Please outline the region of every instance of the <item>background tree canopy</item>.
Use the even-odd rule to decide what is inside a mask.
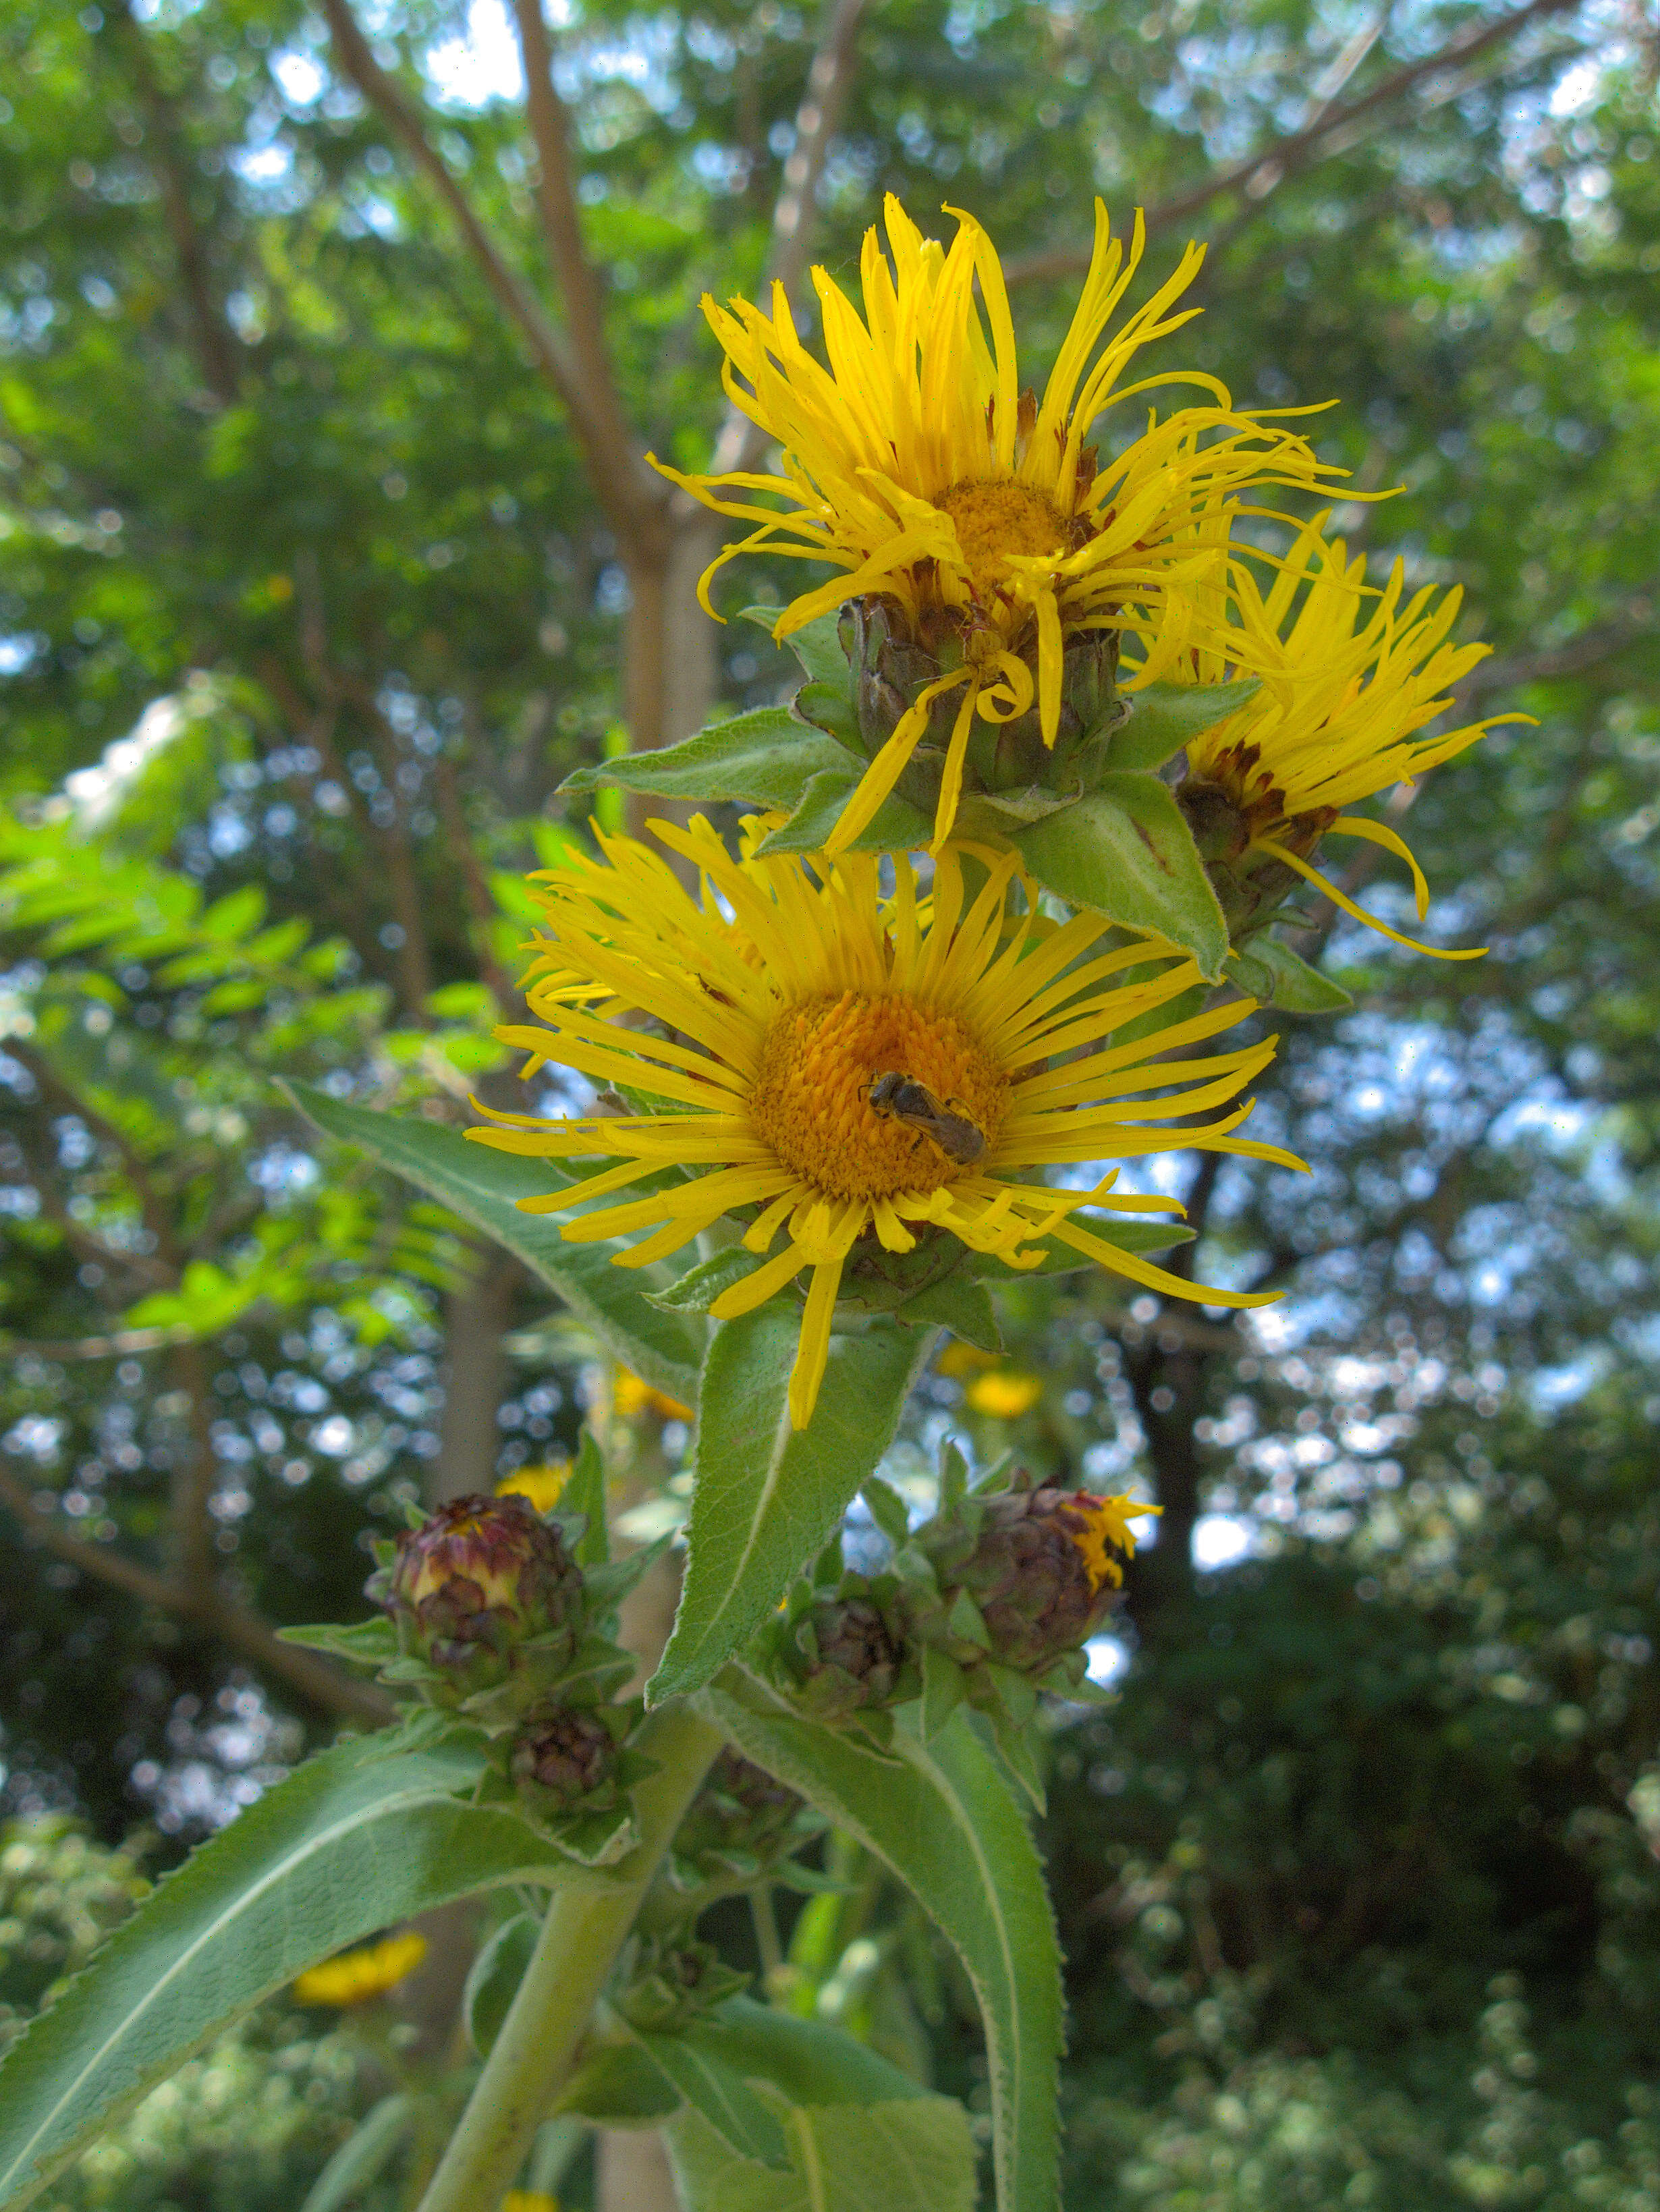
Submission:
[[[462,1124],[470,1090],[513,1105],[520,1089],[488,1029],[513,1006],[524,874],[583,836],[592,801],[551,795],[574,766],[778,695],[790,672],[763,629],[705,620],[690,586],[720,538],[642,463],[744,465],[697,302],[782,280],[811,329],[810,259],[847,281],[886,191],[928,226],[942,200],[973,210],[1005,252],[1025,353],[1039,380],[1073,302],[1097,191],[1122,226],[1146,207],[1156,273],[1192,234],[1212,248],[1183,356],[1267,408],[1325,401],[1321,450],[1390,501],[1337,510],[1379,575],[1464,586],[1461,633],[1493,641],[1462,704],[1532,714],[1391,799],[1435,885],[1434,942],[1491,948],[1461,964],[1401,952],[1310,897],[1304,954],[1366,989],[1364,1014],[1286,1018],[1255,1127],[1316,1162],[1311,1178],[1172,1153],[1198,1273],[1288,1295],[1239,1325],[1073,1276],[1024,1285],[1005,1360],[949,1348],[912,1406],[893,1471],[920,1479],[940,1433],[1162,1502],[1161,1537],[1134,1577],[1116,1706],[1056,1729],[1047,1845],[1073,1977],[1071,2206],[1660,2204],[1660,1953],[1657,1243],[1660,475],[1660,35],[1637,5],[1347,0],[829,0],[822,17],[783,5],[424,4],[15,0],[0,25],[0,1219],[9,1373],[0,1408],[0,1751],[9,1813],[76,1812],[106,1844],[150,1821],[162,1862],[366,1703],[273,1626],[357,1612],[367,1537],[402,1510],[565,1455],[587,1406],[629,1441],[642,1526],[672,1516],[684,1430],[672,1407],[599,1373],[580,1329],[513,1263],[307,1129],[276,1078]],[[978,2047],[925,1936],[873,1887],[798,1927],[797,1958],[885,2050],[972,2095]],[[1410,895],[1370,846],[1345,888],[1400,924]],[[782,599],[798,579],[756,561],[722,572],[722,609]],[[328,2150],[295,2124],[288,2205]],[[23,1909],[0,1923],[0,1960],[33,1941]]]

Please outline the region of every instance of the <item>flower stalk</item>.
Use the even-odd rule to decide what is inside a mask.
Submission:
[[[554,1892],[526,1972],[457,2129],[421,2203],[420,2212],[477,2212],[499,2202],[515,2180],[535,2132],[571,2066],[592,2014],[666,1849],[721,1747],[721,1735],[684,1707],[672,1707],[648,1721],[641,1746],[657,1765],[634,1793],[641,1840],[618,1877],[601,1886],[578,1878]]]

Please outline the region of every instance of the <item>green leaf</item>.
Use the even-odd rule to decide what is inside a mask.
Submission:
[[[417,1185],[517,1257],[557,1294],[617,1360],[655,1387],[683,1401],[693,1395],[706,1331],[685,1317],[660,1313],[647,1302],[646,1291],[666,1287],[672,1277],[666,1267],[621,1271],[610,1263],[616,1243],[579,1244],[563,1242],[557,1217],[518,1212],[515,1200],[568,1186],[576,1180],[557,1164],[529,1160],[469,1142],[458,1133],[410,1116],[395,1117],[344,1103],[298,1082],[278,1085],[323,1133],[366,1151],[379,1164]]]
[[[1108,774],[1085,798],[1018,833],[1013,840],[1031,876],[1076,907],[1097,911],[1118,926],[1159,935],[1189,950],[1207,981],[1219,980],[1229,948],[1226,923],[1189,827],[1170,789],[1153,774]]]
[[[931,1745],[945,1729],[963,1701],[966,1688],[961,1668],[951,1657],[931,1644],[924,1644],[921,1657],[922,1690],[919,1724],[924,1741]]]
[[[763,1260],[745,1249],[740,1243],[723,1248],[706,1260],[700,1261],[666,1289],[648,1293],[649,1302],[664,1311],[703,1315],[721,1294],[764,1263]]]
[[[700,2113],[687,2112],[666,2131],[681,2203],[688,2212],[974,2212],[976,2148],[969,2116],[953,2099],[925,2096],[877,2104],[787,2110],[791,2173],[787,2179],[757,2161],[740,2158]]]
[[[0,2062],[0,2203],[18,2212],[94,2139],[231,2022],[313,1965],[392,1923],[485,1888],[519,1883],[550,1885],[574,1877],[571,1863],[510,1811],[459,1802],[481,1771],[478,1750],[457,1742],[417,1753],[392,1752],[373,1737],[350,1741],[302,1765],[194,1853],[113,1935]]]
[[[679,2094],[638,2041],[631,2040],[601,2044],[591,2049],[578,2069],[568,2080],[551,2108],[554,2114],[578,2114],[604,2126],[654,2125],[681,2108]]]
[[[300,2212],[341,2212],[363,2194],[385,2170],[411,2130],[417,2110],[416,2098],[406,2093],[395,2093],[380,2099],[354,2132],[328,2161],[300,2209]]]
[[[1138,1220],[1121,1216],[1101,1218],[1091,1215],[1087,1224],[1091,1234],[1126,1251],[1134,1253],[1158,1252],[1194,1240],[1196,1232],[1182,1224]],[[1098,1263],[1057,1242],[1043,1246],[1044,1257],[1037,1267],[1014,1270],[994,1255],[968,1253],[963,1264],[964,1273],[1002,1285],[1043,1275],[1074,1273]]]
[[[844,1735],[800,1716],[749,1678],[730,1672],[701,1695],[698,1706],[750,1758],[817,1804],[840,1827],[884,1859],[929,1912],[957,1952],[978,1999],[985,2030],[995,2134],[994,2160],[1000,2212],[1055,2212],[1058,2185],[1056,2080],[1062,2021],[1058,1950],[1041,1867],[1022,1819],[992,1759],[960,1712],[927,1747],[900,1717],[891,1745],[897,1759],[879,1759]]]
[[[813,773],[800,790],[800,801],[787,823],[772,832],[757,849],[760,857],[790,853],[822,852],[860,781],[861,770],[848,768],[845,751],[838,767]],[[930,817],[897,794],[889,795],[867,826],[853,840],[848,849],[859,851],[910,850],[927,847],[933,834]]]
[[[847,773],[848,754],[845,747],[784,707],[765,707],[710,726],[672,747],[596,762],[575,770],[559,787],[562,793],[580,793],[610,785],[657,796],[707,802],[730,800],[775,808],[794,808],[808,778],[821,771]]]
[[[927,1323],[945,1328],[981,1350],[1000,1354],[1006,1348],[994,1308],[982,1283],[964,1270],[923,1290],[898,1309],[901,1318],[909,1323]]]
[[[718,2046],[730,2067],[747,2079],[768,2081],[790,2104],[818,2107],[922,2099],[927,2093],[894,2064],[841,2028],[820,2019],[802,2019],[742,1996],[729,1999],[698,2027],[700,2036]]]
[[[715,2129],[736,2154],[772,2168],[787,2168],[789,2163],[783,2132],[776,2118],[726,2057],[717,2031],[706,2034],[702,2023],[693,2022],[679,2033],[635,2031],[640,2044],[686,2103]]]
[[[575,1548],[576,1563],[587,1571],[605,1566],[609,1564],[605,1463],[592,1430],[585,1426],[581,1434],[577,1454],[558,1504],[560,1510],[584,1516],[587,1525]]]
[[[462,1996],[462,2019],[471,2046],[481,2058],[489,2057],[528,1965],[541,1929],[540,1917],[531,1911],[516,1914],[497,1929],[477,1952],[467,1973]]]
[[[379,1668],[398,1657],[399,1647],[396,1628],[384,1614],[378,1613],[365,1620],[346,1625],[326,1623],[282,1628],[277,1632],[283,1641],[324,1652],[351,1663]]]
[[[685,1583],[671,1641],[646,1693],[648,1705],[696,1688],[708,1680],[765,1619],[810,1556],[818,1549],[891,1440],[908,1391],[932,1343],[932,1333],[874,1322],[860,1334],[833,1336],[820,1397],[808,1427],[792,1430],[787,1392],[800,1326],[800,1309],[792,1301],[769,1303],[748,1316],[715,1326],[702,1377]]]
[[[1260,688],[1260,678],[1248,678],[1210,686],[1156,682],[1138,692],[1123,696],[1129,714],[1112,732],[1108,758],[1112,770],[1151,770],[1159,768],[1191,740],[1245,705]]]
[[[1354,1004],[1350,994],[1273,936],[1265,934],[1255,937],[1229,958],[1228,973],[1243,990],[1264,1002],[1292,1012],[1314,1015],[1344,1012]]]
[[[840,609],[835,609],[801,627],[782,641],[795,656],[811,681],[838,686],[844,693],[849,686],[848,664],[840,641]],[[754,605],[740,611],[739,617],[772,633],[781,614],[781,608]]]

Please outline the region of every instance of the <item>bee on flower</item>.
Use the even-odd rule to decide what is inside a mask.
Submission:
[[[1154,1035],[1115,1044],[1114,1032],[1179,999],[1198,979],[1192,960],[1167,945],[1106,940],[1098,916],[1052,921],[1012,854],[947,848],[926,892],[909,855],[897,856],[889,894],[877,856],[854,852],[833,862],[756,851],[775,817],[751,817],[738,858],[701,817],[686,830],[657,821],[653,834],[696,876],[696,892],[643,842],[600,836],[601,859],[575,858],[532,880],[544,919],[526,990],[543,1026],[505,1025],[497,1040],[528,1052],[526,1076],[554,1061],[661,1103],[662,1112],[556,1119],[502,1115],[469,1137],[520,1155],[612,1161],[581,1183],[520,1201],[524,1210],[573,1213],[561,1232],[570,1242],[635,1238],[614,1255],[617,1265],[641,1267],[677,1253],[722,1216],[736,1217],[756,1265],[710,1305],[717,1320],[743,1315],[806,1276],[801,1334],[788,1395],[794,1425],[806,1427],[819,1393],[842,1275],[860,1248],[902,1255],[939,1231],[1016,1269],[1038,1265],[1053,1243],[1167,1295],[1244,1307],[1261,1297],[1189,1283],[1098,1235],[1079,1216],[1171,1211],[1174,1201],[1115,1189],[1120,1163],[1180,1145],[1302,1165],[1290,1155],[1236,1134],[1249,1103],[1195,1125],[1192,1118],[1226,1106],[1273,1056],[1274,1040],[1189,1057],[1254,1010],[1249,999],[1177,1020]],[[879,1079],[898,1071],[977,1133],[973,1157],[930,1134],[931,1121],[874,1110]],[[1060,1188],[1029,1179],[1033,1170],[1089,1162],[1105,1167],[1091,1187]],[[667,1165],[680,1177],[642,1191]]]
[[[891,196],[885,205],[890,264],[873,228],[861,252],[863,316],[823,269],[814,270],[827,368],[803,344],[781,286],[768,312],[742,300],[703,309],[723,349],[727,396],[781,450],[776,472],[702,476],[662,471],[709,507],[753,525],[704,574],[703,605],[714,573],[738,553],[762,552],[827,564],[838,573],[787,605],[774,630],[781,641],[846,600],[879,605],[905,665],[930,676],[899,714],[833,831],[830,850],[846,848],[870,823],[932,729],[944,747],[935,813],[936,848],[950,832],[976,750],[976,727],[1032,723],[1043,747],[1056,746],[1073,677],[1098,701],[1104,652],[1108,698],[1120,640],[1140,646],[1135,682],[1152,682],[1204,636],[1197,586],[1225,572],[1231,519],[1243,495],[1267,486],[1316,487],[1334,473],[1298,435],[1234,407],[1225,386],[1193,370],[1123,380],[1140,349],[1172,334],[1200,311],[1177,308],[1204,257],[1194,245],[1150,300],[1109,331],[1144,256],[1145,228],[1139,213],[1128,253],[1098,201],[1093,253],[1082,295],[1041,398],[1021,385],[1012,320],[998,254],[980,224],[961,211],[950,248],[927,239]],[[1203,396],[1146,425],[1104,462],[1090,435],[1109,410],[1170,386]]]

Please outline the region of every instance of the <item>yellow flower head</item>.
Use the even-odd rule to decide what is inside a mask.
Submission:
[[[849,854],[833,864],[754,855],[767,822],[747,823],[745,857],[735,860],[706,821],[685,830],[654,822],[653,833],[699,873],[701,898],[642,842],[601,836],[602,860],[576,859],[533,881],[545,921],[526,988],[544,1028],[504,1027],[497,1039],[530,1052],[526,1074],[555,1061],[661,1100],[661,1113],[549,1121],[513,1115],[471,1136],[509,1152],[552,1158],[598,1155],[615,1163],[575,1187],[520,1202],[526,1211],[562,1212],[621,1193],[673,1166],[674,1181],[569,1220],[562,1236],[585,1243],[645,1233],[616,1263],[640,1267],[677,1252],[723,1214],[747,1219],[743,1243],[761,1262],[710,1307],[717,1319],[745,1314],[809,1271],[801,1340],[789,1390],[793,1421],[804,1427],[818,1399],[843,1268],[862,1238],[896,1254],[915,1246],[915,1225],[942,1230],[1015,1267],[1036,1265],[1049,1238],[1157,1290],[1213,1304],[1254,1305],[1257,1297],[1195,1286],[1103,1240],[1073,1218],[1080,1210],[1169,1211],[1166,1199],[1110,1194],[1116,1168],[1091,1189],[1049,1188],[1023,1179],[1034,1168],[1138,1158],[1170,1147],[1163,1127],[1228,1102],[1272,1056],[1273,1042],[1205,1057],[1153,1058],[1232,1027],[1254,1003],[1238,1000],[1128,1044],[1110,1043],[1115,1029],[1174,1000],[1197,979],[1190,959],[1158,944],[1103,951],[1098,917],[1049,922],[1024,882],[1025,913],[1008,913],[1016,859],[983,853],[983,888],[970,897],[958,848],[942,854],[925,902],[909,856],[898,856],[892,896],[884,896],[877,856]],[[1247,1105],[1203,1127],[1182,1127],[1177,1144],[1302,1164],[1234,1135]]]
[[[646,1382],[630,1370],[618,1367],[613,1379],[612,1401],[615,1412],[623,1419],[635,1419],[648,1410],[666,1420],[690,1421],[694,1417],[693,1409]]]
[[[964,1395],[967,1404],[974,1411],[991,1418],[1006,1420],[1017,1419],[1036,1405],[1043,1395],[1043,1384],[1040,1376],[1010,1367],[1004,1367],[980,1375],[969,1383]]]
[[[1161,1508],[1127,1496],[1092,1497],[1082,1492],[1068,1503],[1078,1519],[1071,1540],[1085,1560],[1092,1589],[1098,1590],[1105,1582],[1122,1588],[1123,1578],[1120,1559],[1133,1559],[1137,1550],[1135,1537],[1128,1524],[1132,1519],[1160,1514]]]
[[[1194,582],[1224,569],[1231,505],[1251,486],[1317,484],[1329,473],[1303,440],[1233,410],[1225,387],[1194,371],[1121,381],[1139,349],[1175,331],[1199,311],[1171,312],[1201,267],[1202,250],[1189,245],[1175,274],[1111,336],[1104,336],[1143,258],[1140,215],[1128,256],[1098,201],[1093,256],[1083,294],[1041,400],[1020,386],[1012,319],[997,252],[974,218],[952,209],[959,227],[949,250],[923,235],[891,196],[885,204],[891,268],[873,228],[861,253],[864,318],[823,269],[814,270],[828,369],[801,343],[781,287],[775,287],[772,314],[743,301],[703,308],[727,356],[722,374],[729,398],[781,448],[780,473],[698,477],[663,471],[710,507],[757,526],[711,566],[702,592],[725,560],[755,550],[827,562],[842,573],[794,600],[775,625],[781,639],[848,599],[878,593],[897,601],[933,650],[949,638],[961,663],[927,687],[869,769],[838,825],[831,849],[842,848],[868,823],[904,769],[939,696],[959,694],[935,825],[942,842],[954,817],[973,719],[1002,724],[1038,706],[1043,738],[1052,747],[1059,729],[1066,638],[1106,629],[1140,636],[1145,651],[1137,681],[1152,681],[1194,637]],[[1107,409],[1167,384],[1197,387],[1210,402],[1156,417],[1103,465],[1086,439]]]
[[[1492,726],[1529,718],[1503,714],[1425,738],[1418,736],[1451,704],[1455,687],[1491,648],[1448,641],[1462,593],[1421,590],[1403,604],[1404,572],[1398,560],[1381,592],[1366,586],[1364,554],[1349,562],[1343,542],[1325,539],[1323,514],[1304,529],[1265,596],[1244,568],[1236,564],[1229,582],[1240,626],[1237,642],[1194,650],[1182,672],[1207,683],[1249,671],[1263,675],[1262,688],[1244,708],[1193,740],[1188,752],[1190,777],[1216,787],[1238,817],[1233,833],[1241,856],[1251,847],[1316,884],[1345,911],[1399,943],[1412,944],[1359,907],[1312,866],[1309,856],[1324,834],[1348,835],[1381,845],[1405,860],[1413,874],[1420,920],[1428,909],[1428,886],[1415,859],[1398,832],[1368,817],[1346,815],[1345,807],[1403,781],[1408,782],[1475,742]],[[1445,958],[1480,957],[1466,951],[1437,953]]]
[[[300,2003],[344,2009],[361,2005],[392,1990],[421,1964],[428,1951],[427,1939],[417,1932],[409,1930],[345,1954],[303,1972],[293,1984],[293,1995]]]
[[[572,1472],[569,1460],[562,1460],[556,1462],[521,1467],[496,1483],[496,1496],[520,1495],[526,1497],[538,1513],[546,1515],[557,1504]]]

